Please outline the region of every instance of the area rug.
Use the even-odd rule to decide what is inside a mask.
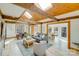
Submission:
[[[30,48],[25,48],[23,45],[23,40],[19,40],[18,42],[17,40],[17,44],[20,50],[24,57],[25,56],[34,56],[33,52],[33,48],[32,50],[33,46],[29,47]],[[51,44],[47,44],[46,46],[46,50],[47,49],[53,45]]]

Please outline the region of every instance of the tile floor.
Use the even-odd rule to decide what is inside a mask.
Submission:
[[[67,47],[67,41],[59,40],[56,38],[54,45],[47,49],[46,51],[46,55],[51,56],[66,56],[70,55],[73,56],[71,55],[78,56],[79,56],[79,52],[72,50],[68,50]],[[2,55],[5,56],[23,56],[23,55],[18,46],[16,43],[18,41],[15,39],[10,39],[8,40],[7,40],[5,44],[6,44],[5,49]]]

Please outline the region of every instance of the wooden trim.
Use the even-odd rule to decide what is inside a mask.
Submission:
[[[15,21],[6,21],[5,19],[5,23],[18,23]]]
[[[79,18],[79,15],[75,16],[69,17],[57,19],[57,21],[53,21],[53,20],[45,22],[39,22],[38,20],[38,23],[47,23],[54,22],[65,21],[68,19],[74,19]]]
[[[2,15],[4,14],[1,15],[3,19],[10,19],[17,20],[18,18],[19,17],[14,17],[6,15]]]
[[[79,18],[79,15],[75,16],[69,17],[58,19],[59,21],[62,20],[73,19]]]
[[[70,21],[68,21],[68,47],[70,50],[70,36],[71,32],[70,25]]]
[[[34,25],[30,25],[31,27],[31,33],[34,34]]]
[[[54,21],[42,22],[42,24],[46,23],[50,24],[51,23],[55,23],[66,22],[71,20],[61,20],[59,21]],[[38,22],[39,25],[41,22]]]
[[[66,20],[68,21],[63,21],[53,22],[49,22],[48,25],[51,24],[58,24],[67,23],[71,20]]]
[[[41,34],[42,32],[42,24],[36,24],[41,26],[38,27],[38,29],[40,32]],[[33,35],[35,30],[34,29],[34,24],[32,25],[33,24],[29,25],[33,27],[31,28],[32,30],[31,31]]]
[[[46,34],[48,34],[48,24],[46,24]]]

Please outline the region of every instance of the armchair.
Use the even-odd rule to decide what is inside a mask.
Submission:
[[[36,41],[33,45],[33,49],[34,55],[39,56],[45,56],[46,54],[46,41],[40,41],[40,43],[36,43]]]

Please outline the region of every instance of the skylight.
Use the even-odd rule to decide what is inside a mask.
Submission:
[[[47,10],[52,7],[52,4],[50,3],[37,3],[39,4],[35,4],[35,5],[45,11],[46,10]]]
[[[28,12],[26,11],[24,15],[29,19],[33,18],[32,17],[32,15]]]

